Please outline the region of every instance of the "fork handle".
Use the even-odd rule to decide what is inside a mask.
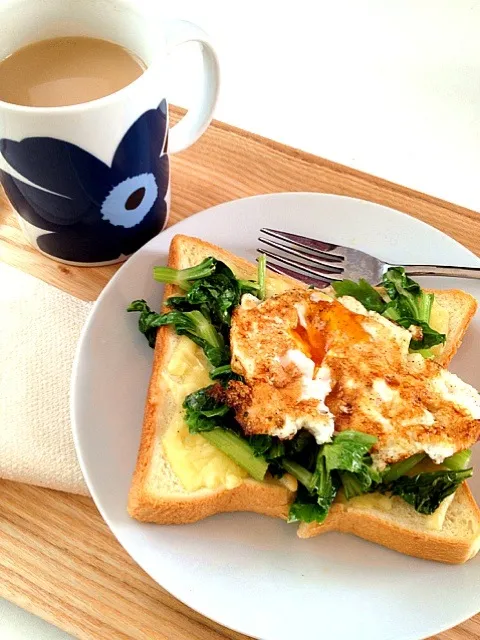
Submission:
[[[480,279],[480,268],[468,267],[442,266],[426,265],[405,265],[405,271],[407,275],[414,276],[439,276],[463,278]]]

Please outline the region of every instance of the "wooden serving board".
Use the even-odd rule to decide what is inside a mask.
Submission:
[[[82,639],[187,640],[205,640],[246,639],[242,635],[228,630],[191,610],[154,583],[129,557],[110,532],[91,499],[0,480],[0,595]],[[449,234],[474,252],[480,254],[480,214],[299,151],[215,121],[199,142],[185,152],[172,158],[172,224],[194,213],[224,201],[256,194],[283,191],[318,191],[352,196],[389,206],[419,218]],[[118,267],[79,268],[62,265],[43,256],[27,245],[9,205],[0,194],[0,259],[85,300],[94,300]],[[472,640],[480,637],[480,614],[454,629],[435,636],[436,640]],[[173,107],[172,120],[178,119],[182,111]]]

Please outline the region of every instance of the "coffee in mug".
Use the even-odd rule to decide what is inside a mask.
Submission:
[[[52,107],[78,104],[98,99],[111,94],[128,85],[142,75],[147,66],[135,54],[124,47],[110,41],[97,38],[80,36],[45,39],[22,47],[0,61],[0,100],[13,104],[34,107]]]

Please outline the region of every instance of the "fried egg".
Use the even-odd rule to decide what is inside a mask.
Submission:
[[[319,444],[330,442],[335,432],[352,429],[377,436],[378,440],[372,451],[374,462],[379,468],[419,452],[425,452],[438,464],[455,452],[470,447],[480,435],[480,397],[477,391],[454,375],[418,354],[408,353],[412,333],[374,312],[367,311],[359,301],[347,296],[335,299],[319,290],[291,290],[262,302],[247,293],[233,314],[230,338],[232,354],[232,370],[243,376],[244,382],[231,382],[227,390],[227,401],[235,410],[237,420],[246,434],[267,434],[290,439],[302,428],[311,432]]]

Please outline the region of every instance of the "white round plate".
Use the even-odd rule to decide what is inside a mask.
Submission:
[[[199,237],[254,261],[260,227],[269,227],[317,237],[327,241],[357,247],[387,261],[399,263],[428,263],[479,266],[480,260],[449,237],[422,222],[391,209],[368,202],[338,196],[309,193],[292,193],[261,196],[225,203],[195,215],[158,235],[124,264],[99,297],[79,342],[72,384],[72,420],[77,451],[88,486],[101,513],[123,547],[153,579],[190,607],[227,627],[262,640],[289,640],[302,637],[338,640],[418,640],[455,625],[476,613],[480,607],[480,556],[459,567],[410,558],[351,536],[333,533],[309,540],[297,539],[295,525],[253,514],[221,514],[192,525],[168,526],[142,524],[129,518],[126,511],[127,496],[137,453],[153,353],[137,329],[137,315],[124,312],[131,300],[144,297],[153,308],[159,308],[163,288],[152,280],[152,266],[166,263],[171,238],[178,233]],[[480,387],[480,317],[476,316],[452,368],[474,386]],[[480,299],[480,282],[430,278],[429,286],[441,288],[462,287]],[[477,473],[470,485],[480,500],[480,458],[477,446]]]

